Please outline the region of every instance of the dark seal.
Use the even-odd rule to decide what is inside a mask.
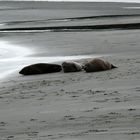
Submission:
[[[82,70],[82,65],[81,64],[76,62],[71,61],[69,62],[63,62],[62,64],[62,68],[65,73],[70,72],[78,72]]]
[[[103,71],[112,69],[117,68],[117,67],[107,61],[102,60],[102,59],[97,58],[95,59],[94,59],[88,62],[83,66],[85,67],[83,67],[86,72],[92,72]]]
[[[29,75],[42,74],[49,73],[60,72],[62,69],[61,65],[55,64],[41,63],[36,63],[38,64],[33,64],[25,67],[18,73],[25,75]]]

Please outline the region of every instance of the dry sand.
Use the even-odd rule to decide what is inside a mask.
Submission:
[[[52,46],[49,53],[46,51],[44,55],[52,55],[56,54],[56,56],[61,54],[72,55],[76,53],[68,46],[77,46],[76,48],[77,52],[86,54],[93,54],[93,56],[98,55],[114,64],[118,66],[118,68],[113,70],[94,73],[85,73],[84,71],[75,73],[63,73],[63,72],[51,74],[47,74],[32,76],[20,76],[17,71],[12,74],[1,81],[0,88],[0,140],[78,140],[140,140],[140,54],[140,30],[118,30],[116,31],[86,32],[66,33],[32,33],[34,34],[27,33],[23,35],[19,33],[13,34],[8,33],[3,36],[3,39],[7,39],[15,43],[17,38],[17,44],[26,45],[36,50],[40,50],[40,55],[35,54],[26,58],[32,62],[33,57],[35,62],[35,57],[43,55],[43,50],[45,51],[45,45]],[[64,50],[64,52],[59,52],[59,49],[56,49],[55,45],[59,46],[61,51]],[[85,59],[80,59],[79,61],[83,63]],[[39,48],[34,46],[43,45]],[[46,61],[46,58],[39,59]],[[27,59],[26,61],[23,65],[27,64]],[[73,44],[68,44],[73,41]],[[63,37],[64,42],[61,41]],[[55,63],[62,63],[60,61]]]

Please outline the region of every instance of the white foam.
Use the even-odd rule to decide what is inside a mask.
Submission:
[[[2,33],[36,33],[47,32],[51,32],[53,30],[34,30],[30,29],[32,30],[13,30],[9,31],[11,30],[7,31],[0,31]]]
[[[5,24],[4,23],[0,23],[0,26],[4,26]]]
[[[19,61],[25,58],[25,56],[26,56],[32,53],[32,51],[26,48],[15,45],[10,44],[8,41],[0,41],[0,79],[5,77],[7,75],[11,73],[17,69],[19,64],[23,61]],[[18,62],[20,63],[17,63]]]
[[[140,7],[122,7],[125,9],[140,9]]]
[[[20,46],[10,44],[8,41],[0,41],[0,57],[1,61],[3,59],[11,58],[9,59],[14,58],[15,59],[16,58],[20,58],[28,55],[31,54],[31,50],[28,49],[23,47],[18,47]]]

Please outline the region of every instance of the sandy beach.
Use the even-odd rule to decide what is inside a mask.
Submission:
[[[0,140],[140,140],[140,51],[140,32],[139,28],[140,18],[140,9],[133,7],[140,7],[140,4],[126,3],[65,3],[31,2],[0,2],[0,81]],[[96,57],[107,60],[117,66],[117,69],[99,72],[87,73],[84,71],[73,73],[65,73],[62,71],[58,73],[27,76],[23,76],[18,73],[22,67],[31,64],[41,62],[61,64],[64,60],[73,60],[82,63]],[[95,28],[85,29],[84,27],[89,25],[93,27],[97,27],[97,25],[111,25],[113,28],[109,29],[99,29]],[[132,24],[131,28],[126,28],[125,24]],[[42,27],[51,28],[50,30],[42,29]],[[133,23],[137,23],[137,27],[133,27]],[[62,30],[56,29],[56,27],[60,27],[64,29]],[[84,29],[77,29],[81,25]],[[118,24],[120,28],[113,27]]]

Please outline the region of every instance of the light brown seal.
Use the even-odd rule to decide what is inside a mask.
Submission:
[[[62,69],[61,65],[55,64],[42,63],[38,63],[36,64],[30,65],[23,68],[19,73],[24,75],[28,75],[41,74],[49,73],[58,72],[62,70]]]
[[[79,63],[72,61],[67,62],[69,61],[65,62],[62,63],[62,68],[65,73],[68,72],[78,72],[82,70],[82,65]]]
[[[95,59],[94,59],[88,62],[83,66],[85,67],[83,67],[86,72],[93,72],[102,71],[109,70],[114,68],[118,68],[117,67],[107,61],[102,60],[102,59],[97,58]]]

